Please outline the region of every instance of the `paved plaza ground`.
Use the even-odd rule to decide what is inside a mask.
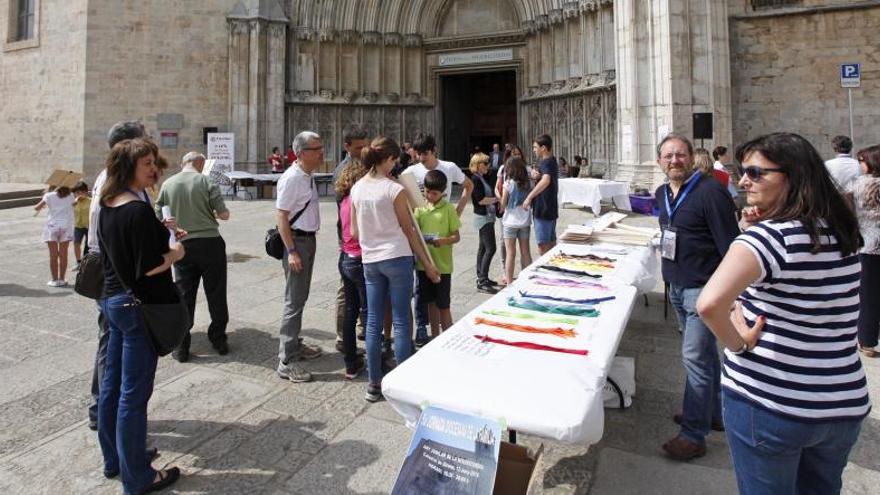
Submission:
[[[278,329],[282,306],[283,276],[280,264],[263,253],[262,236],[272,220],[273,204],[267,201],[229,202],[233,219],[221,226],[229,259],[230,355],[217,357],[206,340],[207,310],[201,294],[197,312],[192,361],[182,365],[168,357],[160,358],[149,416],[149,443],[162,451],[154,466],[178,465],[185,475],[174,487],[174,493],[382,494],[390,491],[412,435],[387,402],[369,404],[363,400],[366,383],[363,377],[352,383],[342,380],[342,357],[334,351],[334,300],[339,277],[336,267],[335,206],[331,201],[321,202],[322,228],[311,295],[304,314],[305,339],[324,348],[325,356],[314,362],[315,382],[296,385],[275,377]],[[39,236],[46,217],[34,218],[30,208],[0,210],[0,493],[104,494],[121,492],[120,482],[104,480],[96,434],[87,428],[86,413],[97,332],[95,304],[67,289],[48,288],[47,251]],[[637,303],[620,347],[620,354],[636,358],[637,395],[630,410],[606,410],[605,436],[598,445],[564,445],[522,435],[519,441],[533,447],[543,441],[546,449],[538,486],[547,494],[704,494],[737,492],[724,434],[710,434],[707,456],[687,464],[666,460],[659,446],[678,432],[670,417],[680,408],[684,377],[680,361],[680,340],[672,314],[664,320],[662,289],[648,295],[649,306]],[[880,407],[863,424],[862,434],[844,474],[845,494],[879,493],[880,480]],[[475,292],[474,262],[477,244],[470,205],[463,220],[462,240],[455,248],[455,273],[453,277],[453,315],[458,318],[490,296]],[[865,360],[872,398],[880,399],[880,360]],[[589,215],[580,209],[565,209],[559,226],[581,221]],[[651,226],[654,219],[636,216],[631,222]],[[493,278],[500,278],[500,261],[495,262]]]

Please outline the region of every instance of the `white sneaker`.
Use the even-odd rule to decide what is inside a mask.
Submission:
[[[75,272],[79,270],[80,266],[80,262],[77,262],[74,266],[71,271]]]
[[[52,280],[46,283],[48,284],[45,285],[52,287],[57,287],[57,282],[56,280]]]
[[[56,287],[66,287],[68,284],[66,280],[57,280],[56,283]]]

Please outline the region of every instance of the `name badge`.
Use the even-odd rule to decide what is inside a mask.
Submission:
[[[676,231],[669,227],[665,227],[662,231],[661,244],[661,257],[674,262],[676,254]]]

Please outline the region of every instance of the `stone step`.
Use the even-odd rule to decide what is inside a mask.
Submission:
[[[42,196],[42,191],[39,196],[21,197],[4,199],[0,199],[0,210],[20,207],[31,206],[35,205],[41,200]]]
[[[0,191],[0,201],[5,200],[17,199],[24,198],[41,197],[45,191],[45,188],[30,187],[31,188]]]

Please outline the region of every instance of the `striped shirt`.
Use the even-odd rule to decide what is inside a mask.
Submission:
[[[739,356],[726,350],[721,385],[767,409],[796,419],[817,421],[861,418],[870,411],[865,374],[857,351],[857,323],[859,311],[860,264],[858,254],[842,257],[833,235],[823,237],[821,252],[811,255],[812,242],[800,221],[783,222],[765,221],[755,225],[739,236],[733,243],[745,246],[755,255],[761,267],[761,276],[739,297],[747,323],[751,326],[760,314],[767,318],[756,348]]]

